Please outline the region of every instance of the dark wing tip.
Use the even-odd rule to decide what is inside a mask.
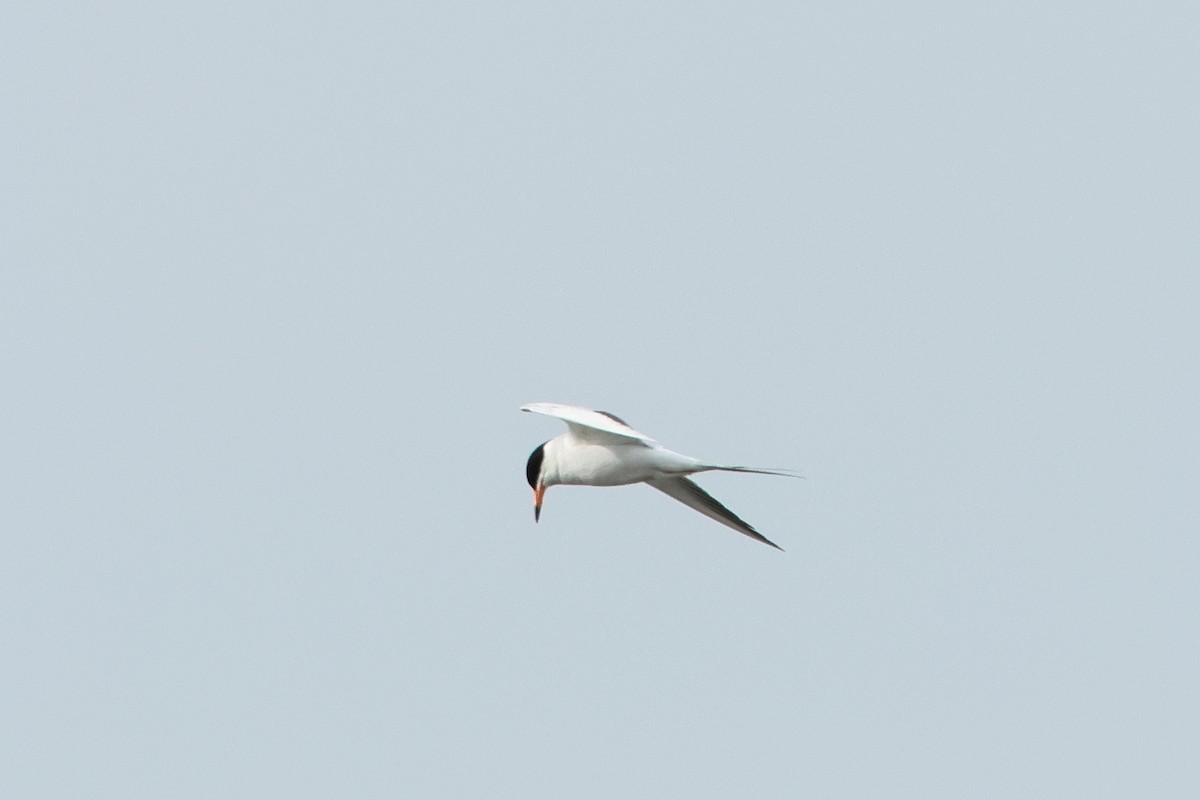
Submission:
[[[662,481],[647,481],[649,485],[679,500],[732,529],[750,538],[784,552],[783,548],[759,533],[755,528],[735,514],[693,481],[687,478],[681,477]],[[689,499],[699,504],[694,505]]]
[[[786,552],[783,548],[760,533],[750,525],[743,522],[748,530],[749,531],[741,531],[750,538],[754,539],[772,547],[782,552]]]

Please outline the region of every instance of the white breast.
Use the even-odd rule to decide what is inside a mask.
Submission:
[[[600,444],[584,442],[566,435],[547,443],[547,457],[552,460],[555,474],[548,475],[549,482],[571,485],[613,486],[640,482],[667,474],[690,473],[689,467],[696,466],[693,460],[659,447],[648,447],[640,443],[622,444]]]

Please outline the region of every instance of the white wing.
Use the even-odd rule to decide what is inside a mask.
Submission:
[[[534,403],[523,406],[521,410],[555,417],[564,421],[575,435],[585,440],[598,441],[611,441],[613,436],[625,441],[634,440],[653,446],[656,442],[649,437],[635,430],[619,418],[609,413],[580,407],[550,403]]]
[[[695,483],[685,477],[649,479],[647,484],[703,514],[749,537],[780,550],[783,549],[759,533],[755,529],[724,506]]]

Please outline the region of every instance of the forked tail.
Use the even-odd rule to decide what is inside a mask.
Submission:
[[[791,470],[753,468],[742,466],[726,466],[710,465],[707,470],[772,475],[803,479],[806,477]]]

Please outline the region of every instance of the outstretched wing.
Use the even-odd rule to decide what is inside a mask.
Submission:
[[[649,445],[656,444],[653,439],[635,430],[619,418],[609,413],[573,406],[550,403],[533,403],[521,407],[522,411],[537,413],[555,417],[564,421],[575,435],[582,439],[599,442],[612,441],[614,436],[627,443],[637,441]]]
[[[649,480],[647,484],[707,516],[749,537],[782,551],[782,548],[759,533],[750,525],[738,517],[695,483],[686,477],[674,477]]]

